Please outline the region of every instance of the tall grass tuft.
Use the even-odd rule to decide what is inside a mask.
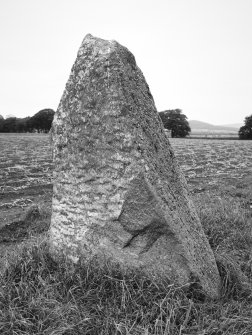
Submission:
[[[106,335],[117,334],[153,334],[157,335],[198,334],[249,334],[248,329],[252,329],[252,307],[251,302],[237,291],[233,297],[230,290],[218,301],[210,301],[206,299],[197,299],[198,295],[192,289],[188,291],[165,282],[156,283],[139,272],[121,270],[118,266],[108,263],[101,265],[95,260],[91,261],[87,264],[79,264],[73,267],[63,260],[59,263],[55,262],[49,252],[46,242],[34,245],[27,246],[8,263],[0,277],[0,334],[7,335],[15,334],[52,335],[102,334]]]

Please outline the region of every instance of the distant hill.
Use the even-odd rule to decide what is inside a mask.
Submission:
[[[201,133],[199,132],[206,133],[237,133],[240,127],[240,124],[215,125],[208,123],[196,120],[188,120],[192,133]]]
[[[238,130],[245,124],[242,123],[235,123],[231,124],[228,124],[220,125],[221,127],[225,126],[224,127],[236,128]]]

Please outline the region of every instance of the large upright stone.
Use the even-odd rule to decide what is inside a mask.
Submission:
[[[87,34],[80,48],[64,93],[54,119],[52,131],[55,169],[51,228],[50,229],[51,249],[54,254],[64,254],[75,262],[80,258],[89,259],[94,256],[111,260],[119,263],[123,266],[140,268],[148,274],[157,274],[160,278],[165,276],[183,285],[193,279],[198,280],[207,294],[212,297],[218,297],[220,281],[214,257],[204,233],[192,202],[189,198],[186,182],[179,170],[173,151],[165,134],[161,120],[158,115],[151,93],[142,73],[137,66],[133,55],[124,47],[114,41],[106,41]]]

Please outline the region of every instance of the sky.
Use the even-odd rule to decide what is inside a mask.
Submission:
[[[0,93],[0,114],[4,116],[13,115],[17,117],[31,116],[40,110],[46,108],[57,109],[78,50],[85,35],[89,33],[95,36],[111,40],[116,40],[132,52],[148,83],[158,111],[180,108],[189,120],[198,120],[218,125],[222,124],[243,123],[245,117],[252,114],[252,0],[88,0],[0,0]]]

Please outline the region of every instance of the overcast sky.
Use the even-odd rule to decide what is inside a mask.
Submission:
[[[188,118],[216,124],[243,123],[245,116],[252,114],[252,0],[78,0],[0,0],[0,41],[1,45],[0,60],[1,85],[0,112],[3,116],[12,115],[19,117],[32,116],[41,109],[50,108],[56,110],[80,45],[84,37],[88,33],[106,39],[114,39],[129,49],[135,56],[138,65],[144,73],[155,101],[158,111],[169,109],[180,108]]]

